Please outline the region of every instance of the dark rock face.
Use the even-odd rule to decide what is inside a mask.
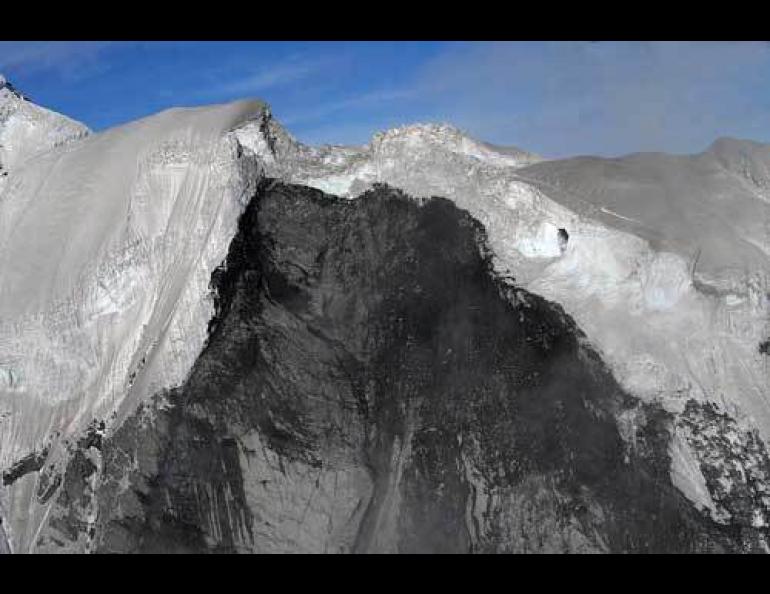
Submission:
[[[734,531],[735,537],[750,542],[756,532],[770,537],[770,494],[766,481],[770,474],[770,457],[760,436],[754,431],[743,430],[729,415],[719,409],[712,403],[700,403],[690,399],[677,423],[697,459],[713,502],[717,519]]]
[[[89,549],[101,552],[619,552],[675,552],[751,550],[758,546],[750,531],[742,538],[698,511],[671,484],[667,449],[674,421],[664,412],[625,395],[562,308],[502,282],[493,275],[481,225],[448,201],[436,198],[420,203],[381,185],[354,201],[341,200],[309,188],[265,181],[243,216],[225,264],[213,276],[217,314],[209,326],[210,338],[184,385],[143,407],[110,436],[84,439],[62,478],[57,502],[55,538],[73,542],[85,533]],[[621,434],[620,417],[633,419],[631,435]],[[71,515],[73,507],[93,513]]]
[[[40,452],[34,452],[29,454],[12,465],[10,469],[2,473],[2,482],[4,486],[10,485],[27,474],[39,471],[45,463],[48,453],[47,448]]]

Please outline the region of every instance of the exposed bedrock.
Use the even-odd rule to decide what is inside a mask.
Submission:
[[[184,384],[144,405],[114,432],[74,443],[70,465],[57,476],[44,466],[37,495],[56,499],[36,549],[106,552],[627,552],[760,551],[767,528],[752,523],[751,502],[763,495],[750,484],[725,494],[719,505],[735,513],[736,521],[720,522],[694,507],[671,482],[668,449],[675,422],[668,413],[625,394],[562,308],[499,279],[492,271],[483,227],[449,201],[438,198],[418,202],[393,189],[378,185],[355,201],[342,200],[310,188],[265,180],[243,215],[225,263],[213,276],[217,314],[209,326],[209,340]],[[691,411],[691,423],[727,423],[715,413]],[[719,485],[721,469],[715,465],[707,480]],[[622,428],[619,418],[633,420],[633,431]]]

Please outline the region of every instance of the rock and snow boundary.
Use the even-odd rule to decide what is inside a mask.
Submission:
[[[206,342],[206,326],[212,314],[211,273],[222,262],[241,213],[261,175],[268,174],[353,199],[373,183],[386,183],[418,197],[445,196],[485,225],[499,274],[512,276],[527,289],[562,305],[581,327],[628,392],[682,415],[689,402],[714,403],[734,417],[744,432],[756,430],[765,442],[770,436],[770,403],[767,398],[765,360],[756,347],[765,337],[766,297],[761,284],[765,269],[749,270],[723,280],[729,291],[704,292],[692,274],[692,258],[657,244],[644,234],[609,226],[598,216],[531,183],[521,170],[540,159],[521,151],[500,151],[471,139],[450,126],[415,125],[378,134],[367,147],[307,147],[295,141],[271,117],[264,103],[247,101],[206,108],[172,110],[92,136],[84,126],[28,102],[0,78],[0,320],[0,468],[5,469],[32,452],[46,451],[51,464],[63,450],[58,445],[80,434],[95,419],[107,419],[114,427],[144,399],[181,383]],[[30,550],[47,510],[33,501],[34,481],[22,478],[0,492],[5,531],[14,550]],[[713,459],[708,443],[692,440],[690,427],[681,427],[672,443],[672,476],[682,491],[703,509],[718,513],[697,459]],[[740,455],[729,463],[741,465]]]

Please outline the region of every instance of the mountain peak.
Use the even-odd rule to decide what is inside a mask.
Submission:
[[[489,164],[495,164],[505,166],[523,166],[541,160],[539,156],[533,154],[514,147],[501,147],[477,140],[465,131],[453,125],[446,123],[414,123],[375,134],[372,139],[372,146],[381,149],[387,145],[402,145],[414,147],[426,146],[440,147],[450,152],[476,158]]]
[[[18,91],[12,83],[0,72],[0,99],[4,96],[10,95],[14,96],[19,99],[28,100],[28,98]]]
[[[374,143],[399,139],[403,140],[407,139],[445,143],[448,141],[457,141],[462,138],[468,138],[459,128],[446,123],[418,122],[397,127],[374,134],[373,139]]]
[[[65,116],[40,106],[18,91],[6,77],[0,74],[0,183],[15,168],[27,159],[73,140],[81,138],[89,134],[88,127]]]
[[[710,152],[722,152],[728,150],[734,150],[747,147],[754,148],[765,146],[762,143],[752,140],[726,136],[722,136],[714,140],[707,150]]]

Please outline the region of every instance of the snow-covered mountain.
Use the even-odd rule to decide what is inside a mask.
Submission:
[[[766,550],[770,524],[770,402],[766,393],[769,146],[724,138],[700,155],[681,157],[658,154],[552,160],[474,140],[449,125],[417,124],[377,134],[366,147],[308,147],[291,138],[260,101],[171,111],[98,134],[32,104],[4,82],[0,89],[0,161],[10,173],[0,189],[0,513],[0,546],[15,551],[156,550],[303,551]]]
[[[209,109],[175,110],[75,142],[26,160],[24,166],[13,172],[0,200],[0,367],[0,466],[6,467],[29,452],[47,448],[49,461],[58,459],[60,442],[84,430],[93,419],[109,419],[119,423],[124,415],[153,393],[181,382],[204,343],[213,305],[208,290],[211,273],[224,257],[240,213],[253,192],[260,166],[256,156],[242,157],[236,140],[227,132],[241,122],[260,118],[265,106],[257,102],[244,102]],[[5,504],[12,518],[15,510],[25,510],[24,530],[15,527],[14,534],[24,546],[31,546],[36,515],[29,490],[17,489]]]
[[[27,160],[58,146],[85,136],[90,132],[87,127],[73,120],[32,103],[13,86],[4,76],[0,73],[0,190],[6,182],[6,178],[10,172],[19,167]]]

